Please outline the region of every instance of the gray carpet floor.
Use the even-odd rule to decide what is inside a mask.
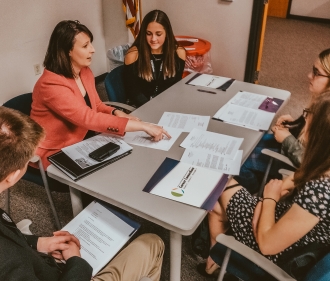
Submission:
[[[309,100],[307,72],[311,71],[312,65],[318,54],[322,50],[330,47],[330,26],[325,24],[275,18],[268,18],[259,82],[262,85],[278,88],[285,89],[291,92],[292,96],[287,106],[281,113],[289,113],[296,117],[300,115],[303,107],[307,105]],[[34,234],[45,236],[50,236],[55,229],[54,221],[44,189],[31,183],[21,180],[11,190],[11,215],[16,222],[26,218],[30,218],[33,222],[31,229]],[[182,266],[181,280],[186,281],[202,281],[210,280],[203,277],[198,274],[195,269],[196,265],[201,262],[201,258],[197,256],[192,252],[190,244],[190,237],[183,237]],[[159,226],[132,215],[131,216],[143,224],[138,233],[152,232],[157,234],[164,240],[166,247],[162,273],[161,281],[169,280],[169,232]],[[57,208],[62,225],[68,223],[72,218],[71,204],[69,194],[54,192],[52,194]],[[103,83],[96,86],[103,102],[107,100]],[[0,207],[3,208],[3,195],[0,195]]]

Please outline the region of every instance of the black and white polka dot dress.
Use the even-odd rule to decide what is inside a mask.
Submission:
[[[277,263],[280,256],[284,256],[296,247],[302,247],[312,242],[330,244],[330,178],[319,178],[321,179],[309,181],[301,190],[297,191],[290,203],[283,203],[281,202],[276,205],[275,216],[275,221],[278,221],[281,216],[295,203],[315,216],[319,218],[319,221],[312,230],[299,240],[288,248],[276,255],[266,256],[269,259],[275,263]],[[232,228],[234,237],[239,241],[260,253],[259,248],[253,234],[252,224],[253,214],[255,208],[258,202],[256,198],[249,193],[245,188],[243,188],[235,193],[230,200],[226,210],[227,216]]]

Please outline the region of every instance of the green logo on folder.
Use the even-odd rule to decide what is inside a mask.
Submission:
[[[173,188],[171,192],[172,195],[176,197],[180,197],[183,196],[184,192],[184,190],[180,188]]]

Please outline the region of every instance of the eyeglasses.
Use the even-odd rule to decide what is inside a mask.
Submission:
[[[309,108],[305,108],[304,107],[302,116],[306,119],[309,113],[313,113],[312,112]]]
[[[319,72],[317,68],[313,65],[312,74],[313,74],[313,78],[316,76],[318,76],[330,78],[330,76],[324,75]]]

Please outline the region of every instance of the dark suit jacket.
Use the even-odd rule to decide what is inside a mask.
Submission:
[[[58,280],[65,281],[72,280],[81,281],[90,281],[92,274],[92,268],[86,261],[78,257],[73,257],[67,260],[65,265],[59,267],[51,256],[37,252],[36,249],[38,237],[33,235],[23,235],[17,228],[15,224],[7,213],[0,209],[0,280],[9,281],[35,281],[39,280],[52,281]]]

